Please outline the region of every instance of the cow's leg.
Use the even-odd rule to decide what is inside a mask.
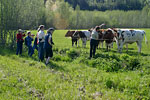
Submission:
[[[110,46],[106,43],[105,42],[106,47],[106,51],[108,51],[109,47]]]
[[[128,52],[128,44],[126,44],[126,49]]]
[[[141,53],[142,42],[140,41],[137,42],[138,49],[138,53]]]
[[[79,42],[79,40],[77,40],[78,44],[78,47],[80,47]]]
[[[84,46],[86,49],[86,43],[87,39],[85,37],[84,42]]]
[[[76,48],[77,46],[78,44],[79,46],[78,41],[78,40],[75,40]]]
[[[111,48],[113,48],[113,41],[111,44]]]
[[[116,41],[117,46],[118,50],[119,53],[120,51],[120,46],[118,41]]]
[[[74,40],[72,38],[72,48],[74,45]]]
[[[119,52],[122,53],[122,50],[124,42],[121,42],[120,45]]]
[[[82,39],[82,47],[84,47],[85,49],[86,45],[86,38],[82,38],[81,41]]]

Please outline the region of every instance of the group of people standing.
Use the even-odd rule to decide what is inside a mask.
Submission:
[[[28,55],[31,57],[34,53],[35,48],[37,51],[38,49],[38,55],[39,61],[43,61],[44,59],[44,55],[47,55],[45,56],[46,58],[46,64],[45,62],[46,66],[48,64],[51,57],[53,57],[53,53],[52,48],[54,44],[53,40],[52,39],[52,35],[54,31],[54,28],[49,28],[47,31],[47,35],[45,35],[44,30],[44,25],[40,25],[38,29],[38,32],[34,40],[34,45],[32,46],[33,37],[34,35],[33,36],[29,30],[27,33],[28,36],[25,39],[25,44],[28,48]],[[17,38],[17,48],[16,55],[20,54],[21,56],[22,52],[22,49],[24,41],[25,34],[22,33],[24,33],[23,30],[19,29],[18,31]]]

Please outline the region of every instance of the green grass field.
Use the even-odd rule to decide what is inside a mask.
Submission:
[[[89,60],[89,40],[88,43],[87,48],[82,48],[81,41],[80,42],[80,47],[71,47],[71,38],[65,38],[64,36],[67,31],[65,30],[58,30],[54,32],[53,38],[55,45],[53,48],[54,56],[51,60],[49,65],[47,66],[43,63],[38,61],[37,54],[37,50],[32,58],[27,56],[27,50],[25,47],[22,56],[16,56],[14,51],[6,49],[1,49],[0,56],[0,100],[149,100],[150,98],[150,42],[147,46],[143,40],[142,54],[137,54],[137,48],[136,43],[129,45],[129,50],[127,53],[124,47],[122,54],[117,53],[117,47],[115,43],[113,48],[109,53],[104,49],[98,49],[96,53],[96,57]],[[150,40],[150,29],[144,29],[147,34],[147,39]],[[32,31],[32,33],[36,34],[36,31]]]

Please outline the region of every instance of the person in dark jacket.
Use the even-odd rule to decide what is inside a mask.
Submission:
[[[54,57],[53,56],[53,52],[52,47],[54,45],[52,37],[52,35],[54,31],[54,29],[53,28],[49,28],[47,32],[47,35],[45,37],[45,45],[44,46],[46,54],[46,66],[49,62],[50,58]]]
[[[16,36],[17,40],[17,48],[16,55],[20,54],[21,55],[22,54],[22,50],[24,39],[22,38],[26,35],[22,33],[24,32],[22,31],[24,30],[20,29],[19,28],[18,33]]]
[[[27,33],[28,35],[25,39],[27,47],[28,47],[28,54],[30,57],[34,54],[34,50],[32,46],[33,37],[32,39],[31,34],[31,32],[29,30]]]

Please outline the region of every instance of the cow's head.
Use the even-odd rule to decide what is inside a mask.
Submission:
[[[72,37],[75,31],[71,31],[69,29],[65,35],[65,37]]]
[[[118,41],[123,39],[123,33],[126,31],[123,31],[119,29],[120,30],[117,30],[116,34],[115,32],[115,37]]]

